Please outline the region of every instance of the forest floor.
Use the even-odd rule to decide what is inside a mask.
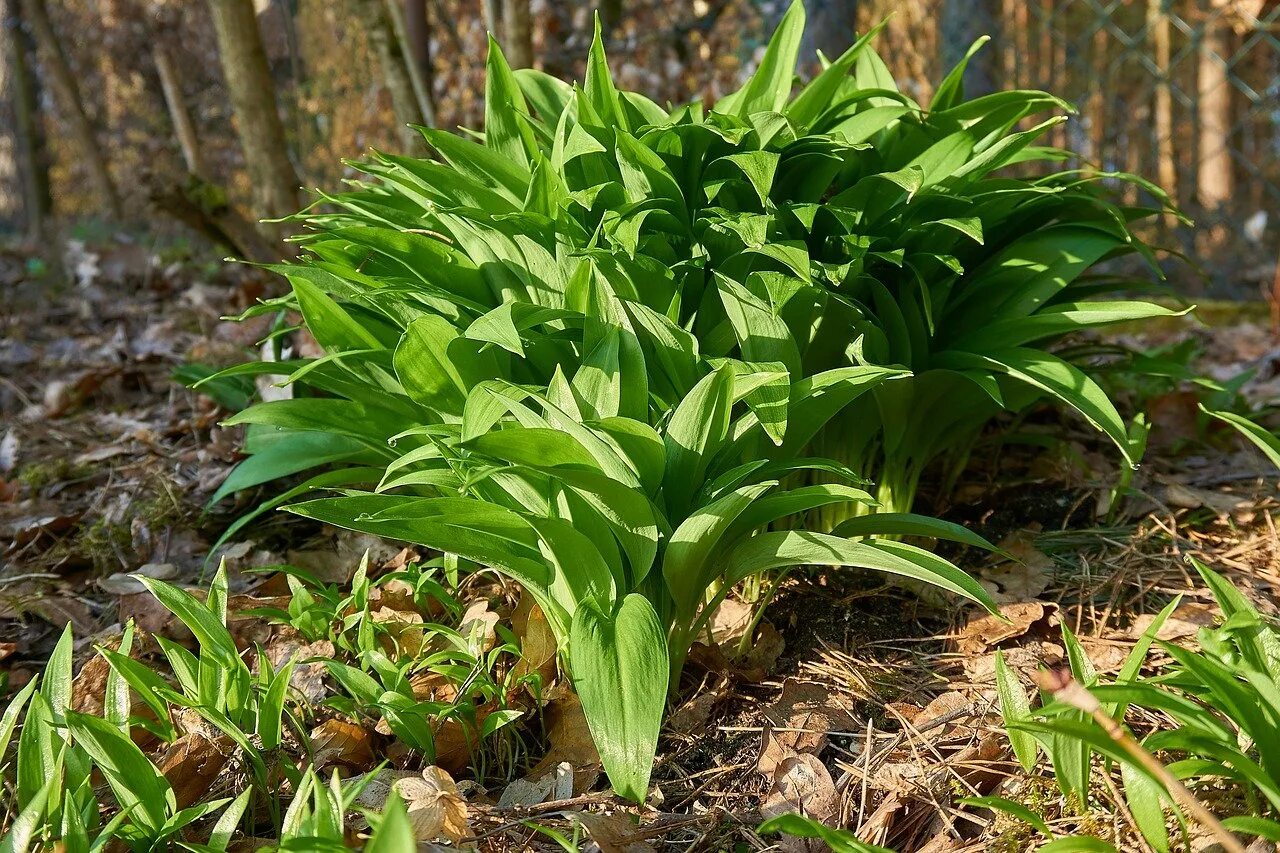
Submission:
[[[465,831],[483,849],[556,848],[539,827],[585,836],[602,851],[804,848],[805,842],[756,834],[761,817],[796,810],[898,850],[1025,849],[1029,827],[957,799],[995,794],[1034,805],[1055,829],[1087,831],[1131,849],[1143,849],[1105,772],[1092,805],[1082,813],[1063,804],[1048,770],[1028,775],[1013,761],[1000,719],[993,676],[996,649],[1022,677],[1064,660],[1061,624],[1075,632],[1100,673],[1114,673],[1155,613],[1177,595],[1183,600],[1158,636],[1187,643],[1213,616],[1212,600],[1185,559],[1194,556],[1225,575],[1265,613],[1276,615],[1280,591],[1280,491],[1262,456],[1198,422],[1195,389],[1171,385],[1127,390],[1153,421],[1150,451],[1123,504],[1110,505],[1120,460],[1079,423],[1032,419],[1022,427],[1023,441],[981,447],[939,513],[999,542],[1016,560],[949,552],[995,592],[1007,622],[926,600],[854,573],[797,573],[783,585],[759,626],[751,626],[751,601],[730,600],[716,620],[713,642],[697,648],[662,739],[651,801],[637,813],[607,796],[575,699],[563,687],[504,701],[524,704],[524,720],[479,750],[438,745],[437,763],[459,782],[452,796]],[[398,570],[418,554],[274,512],[210,551],[230,522],[268,495],[260,489],[204,506],[237,459],[238,431],[219,426],[228,411],[172,379],[183,365],[227,366],[251,354],[265,327],[225,322],[271,285],[246,269],[159,260],[141,246],[82,250],[68,267],[78,282],[52,289],[21,256],[0,256],[0,693],[10,694],[40,671],[65,624],[74,627],[78,670],[76,707],[101,708],[103,675],[92,646],[112,640],[131,617],[144,632],[190,641],[130,572],[196,588],[225,556],[235,608],[279,606],[289,592],[273,565],[292,564],[342,588],[368,548],[371,576]],[[1261,308],[1211,309],[1208,323],[1181,320],[1124,343],[1150,349],[1188,340],[1194,367],[1222,381],[1253,369],[1241,391],[1259,402],[1280,397],[1280,348]],[[306,752],[329,774],[421,767],[380,728],[352,726],[325,704],[336,690],[319,666],[295,671]],[[456,591],[463,613],[453,623],[486,626],[489,649],[514,636],[529,650],[539,641],[511,586],[476,581]],[[262,644],[274,662],[298,651],[322,658],[327,649],[260,615],[232,618],[237,642]],[[176,789],[211,785],[228,759],[172,759],[162,767]],[[393,623],[436,619],[384,593],[379,603]],[[523,664],[555,673],[550,654]],[[1047,441],[1051,427],[1071,440]]]

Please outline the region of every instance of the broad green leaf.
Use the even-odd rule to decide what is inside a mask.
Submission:
[[[646,799],[667,692],[669,667],[665,631],[647,598],[634,593],[623,599],[615,613],[605,614],[590,606],[580,607],[574,617],[569,648],[574,687],[580,697],[585,717],[613,789],[621,796],[638,803]]]

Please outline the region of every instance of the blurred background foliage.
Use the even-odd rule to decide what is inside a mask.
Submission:
[[[161,238],[196,230],[242,256],[278,254],[275,228],[255,229],[252,220],[285,214],[308,200],[307,188],[333,188],[355,173],[342,161],[375,149],[427,153],[408,123],[481,128],[486,31],[495,32],[514,66],[531,65],[567,79],[581,79],[593,14],[600,13],[618,85],[646,92],[660,102],[700,97],[707,103],[742,84],[786,6],[778,0],[601,0],[595,3],[519,0],[3,0],[5,46],[0,117],[0,230],[38,247],[76,221]],[[994,38],[967,69],[971,94],[1010,88],[1044,88],[1075,102],[1080,114],[1057,131],[1052,144],[1080,152],[1079,167],[1137,172],[1168,188],[1199,226],[1154,236],[1198,262],[1173,266],[1187,292],[1254,298],[1280,290],[1276,259],[1280,219],[1280,2],[1267,0],[809,0],[808,56],[834,56],[877,21],[891,16],[879,47],[906,92],[924,103],[931,85],[984,33]],[[1144,204],[1140,189],[1127,186],[1127,203]]]

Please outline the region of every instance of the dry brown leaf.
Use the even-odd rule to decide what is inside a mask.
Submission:
[[[533,695],[546,691],[554,681],[557,670],[557,642],[544,613],[528,592],[523,592],[511,618],[512,629],[520,641],[521,656],[515,665],[513,674],[518,679],[524,679],[536,674],[539,679],[538,683],[528,683],[525,688]]]
[[[364,769],[374,762],[371,741],[371,734],[361,726],[335,718],[324,721],[309,733],[310,745],[316,767],[322,768],[332,764],[341,764],[354,769]]]
[[[443,836],[456,844],[471,835],[467,805],[450,775],[437,766],[427,766],[421,776],[411,776],[396,780],[391,787],[404,800],[416,840],[431,842]]]
[[[72,684],[72,709],[79,713],[101,716],[103,712],[106,683],[111,670],[106,658],[96,654],[85,662]],[[118,648],[118,641],[110,647]]]
[[[784,682],[781,697],[764,711],[766,723],[762,736],[761,750],[757,765],[759,772],[771,777],[784,760],[797,753],[819,754],[827,744],[827,732],[834,728],[853,726],[853,721],[847,709],[838,707],[839,698],[834,696],[829,685],[791,678]]]
[[[815,755],[805,753],[789,757],[777,766],[773,779],[773,785],[761,808],[761,815],[767,819],[784,813],[795,812],[825,824],[832,825],[839,813],[839,798],[829,771]],[[823,850],[825,846],[810,846],[805,840],[786,838],[780,849],[795,850]]]
[[[712,617],[710,625],[713,640],[725,653],[730,659],[735,656],[737,646],[749,627],[753,613],[753,606],[734,599],[724,599]]]
[[[422,648],[425,628],[422,615],[414,611],[394,610],[385,606],[370,611],[370,616],[375,624],[382,630],[377,634],[385,652],[394,659],[400,655],[417,656]]]
[[[458,631],[462,636],[467,637],[474,653],[481,654],[492,649],[497,641],[496,628],[500,618],[498,614],[489,609],[489,604],[487,600],[482,599],[471,603],[463,614],[460,621]]]
[[[984,612],[973,615],[955,635],[956,650],[965,655],[975,655],[996,647],[1005,641],[1024,635],[1034,626],[1056,611],[1056,606],[1034,601],[1009,602],[999,605],[999,616]]]
[[[164,749],[155,761],[156,765],[172,787],[179,808],[184,808],[208,796],[236,747],[230,738],[221,734],[211,737],[204,733],[193,732],[183,735]]]
[[[677,709],[668,719],[666,727],[669,731],[686,736],[701,736],[706,734],[706,727],[714,707],[720,696],[718,691],[704,690],[695,694],[692,698]]]
[[[547,802],[567,799],[573,796],[573,767],[567,762],[562,762],[549,772],[538,777],[529,777],[514,780],[507,785],[499,799],[498,808],[503,809],[532,806]]]
[[[600,774],[600,758],[591,735],[578,696],[565,688],[547,703],[543,711],[549,744],[548,752],[528,774],[532,778],[539,778],[555,768],[562,762],[566,762],[574,769],[574,795],[582,794],[594,785]]]
[[[148,563],[129,573],[115,573],[97,581],[98,587],[111,594],[120,596],[138,594],[149,594],[141,581],[131,575],[140,575],[150,578],[162,580],[169,580],[177,576],[177,567],[170,563]]]
[[[1039,531],[1033,527],[1010,534],[999,543],[999,547],[1014,558],[981,569],[980,582],[997,602],[1019,602],[1033,600],[1047,588],[1052,577],[1054,565],[1052,559],[1036,548],[1034,542]]]
[[[581,812],[574,815],[575,819],[582,825],[594,846],[601,853],[651,853],[655,850],[642,836],[626,814],[617,812],[608,814]]]
[[[772,672],[785,649],[785,640],[773,625],[766,620],[759,623],[756,634],[748,651],[740,663],[741,667],[740,672],[750,680],[759,681]]]
[[[1189,509],[1207,509],[1215,513],[1220,517],[1227,517],[1251,511],[1256,508],[1252,500],[1236,495],[1194,487],[1175,482],[1165,482],[1160,495],[1161,499],[1167,506]]]

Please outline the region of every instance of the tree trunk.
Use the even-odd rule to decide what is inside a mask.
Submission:
[[[431,92],[434,78],[430,45],[430,25],[427,0],[404,0],[404,14],[406,29],[406,44],[408,53],[418,68],[428,92]]]
[[[1232,107],[1232,87],[1228,77],[1227,62],[1230,54],[1228,30],[1224,22],[1211,14],[1205,19],[1198,64],[1199,157],[1197,188],[1199,204],[1211,211],[1221,206],[1231,198],[1233,187],[1232,162],[1230,146]]]
[[[504,30],[502,47],[509,64],[514,69],[533,67],[532,24],[530,9],[530,0],[503,0],[502,21]]]
[[[52,200],[49,183],[49,163],[39,105],[38,81],[32,72],[31,61],[34,50],[29,33],[24,28],[19,0],[5,0],[5,50],[8,63],[14,113],[17,165],[21,181],[23,206],[27,234],[34,243],[41,244],[46,238],[52,211]]]
[[[255,13],[253,0],[209,0],[225,82],[234,112],[237,131],[254,191],[256,212],[263,218],[280,217],[294,212],[299,206],[299,178],[289,157],[283,125],[279,114],[272,80]]]
[[[1159,184],[1176,203],[1178,198],[1177,187],[1177,167],[1173,145],[1173,108],[1169,76],[1169,68],[1171,56],[1171,44],[1168,18],[1163,8],[1164,0],[1148,0],[1147,18],[1149,38],[1152,42],[1152,58],[1156,66],[1153,111],[1153,131],[1155,135],[1156,173]],[[1174,224],[1171,216],[1169,224]]]
[[[600,0],[599,11],[603,36],[608,39],[621,22],[623,15],[623,0]]]
[[[483,0],[483,13],[486,30],[495,38],[500,39],[505,38],[502,28],[502,22],[503,0]]]
[[[415,60],[402,4],[403,0],[385,0],[385,5],[392,32],[395,50],[410,82],[412,91],[421,119],[419,123],[428,126],[435,126],[435,111],[428,77],[424,75],[422,66]]]
[[[78,82],[67,61],[48,15],[44,0],[23,0],[23,11],[39,49],[43,67],[48,74],[49,82],[65,113],[72,140],[99,195],[104,212],[117,221],[123,216],[120,197],[110,174],[103,147],[99,145],[81,98]]]
[[[206,180],[208,176],[205,169],[194,124],[186,107],[178,69],[167,46],[158,37],[153,45],[153,56],[170,118],[174,128],[188,173]]]

